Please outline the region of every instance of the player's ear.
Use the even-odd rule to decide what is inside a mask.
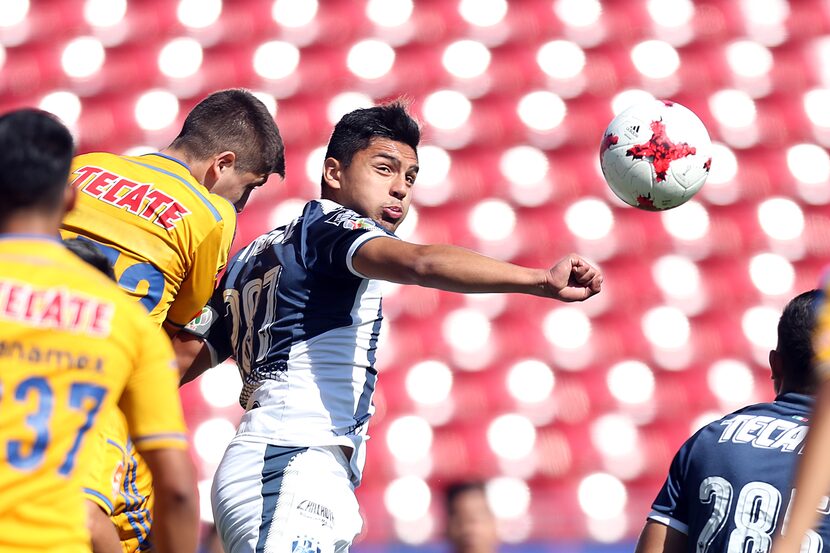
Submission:
[[[341,189],[341,163],[334,158],[329,157],[324,160],[323,179],[328,186],[333,189]]]
[[[778,353],[776,349],[770,350],[768,359],[771,371],[771,377],[774,381],[776,379],[781,380],[783,377],[783,364],[779,352]]]
[[[216,171],[221,174],[221,172],[228,170],[232,170],[235,168],[236,154],[232,151],[224,151],[217,155],[214,159],[214,163],[213,165]]]
[[[63,211],[62,215],[64,215],[72,210],[75,206],[77,198],[77,189],[71,185],[67,185],[64,192],[63,199]]]

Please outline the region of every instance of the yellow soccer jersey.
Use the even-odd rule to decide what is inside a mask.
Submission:
[[[62,228],[63,237],[82,236],[97,242],[113,264],[118,284],[142,303],[159,324],[167,320],[177,326],[184,326],[203,308],[214,289],[216,275],[226,264],[236,225],[236,209],[225,199],[210,193],[192,177],[186,164],[160,153],[134,157],[102,153],[91,153],[75,157],[69,181],[78,189],[78,204],[65,218]]]
[[[0,234],[0,442],[0,551],[88,552],[90,548],[82,483],[85,474],[84,465],[94,452],[89,436],[99,427],[101,415],[120,408],[130,422],[131,435],[141,448],[186,448],[185,429],[177,388],[178,380],[172,350],[164,333],[111,281],[64,248],[57,240]]]

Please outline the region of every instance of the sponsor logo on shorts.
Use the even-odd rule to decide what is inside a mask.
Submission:
[[[318,520],[325,526],[333,527],[334,523],[334,517],[332,512],[329,508],[309,500],[302,500],[296,507],[302,516]]]
[[[313,538],[303,537],[304,538],[299,538],[293,541],[291,553],[321,553],[321,549]]]

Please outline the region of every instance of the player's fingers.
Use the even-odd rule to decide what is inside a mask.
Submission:
[[[578,273],[576,272],[572,273],[575,278],[575,281],[580,284],[587,284],[597,276],[597,271],[592,267],[588,266],[583,271]]]
[[[598,269],[584,260],[580,258],[580,264],[572,269],[572,275],[579,284],[587,284],[599,275],[601,274]]]
[[[594,294],[598,293],[601,291],[603,280],[602,274],[597,274],[588,284],[588,288],[593,291]]]
[[[600,289],[594,286],[568,286],[560,291],[559,295],[559,299],[563,301],[570,302],[583,301],[598,293]]]

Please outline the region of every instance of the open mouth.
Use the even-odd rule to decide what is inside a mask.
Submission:
[[[395,222],[399,220],[403,217],[403,211],[401,207],[397,206],[385,206],[383,209],[384,219]]]

